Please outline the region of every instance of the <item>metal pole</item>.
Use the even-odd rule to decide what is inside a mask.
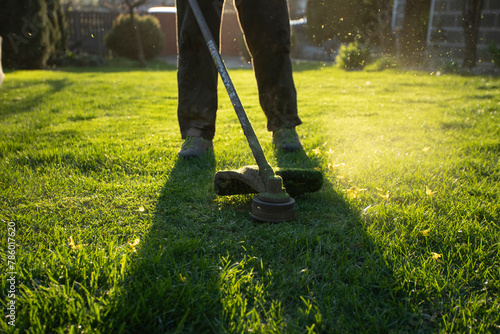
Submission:
[[[189,3],[202,33],[207,44],[211,55],[223,82],[227,91],[248,142],[261,173],[265,180],[267,180],[269,176],[274,176],[274,172],[267,161],[257,137],[252,127],[228,73],[227,69],[220,55],[216,44],[205,20],[202,12],[196,0],[189,0]]]

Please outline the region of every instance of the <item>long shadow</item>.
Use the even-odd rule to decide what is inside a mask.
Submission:
[[[124,280],[120,295],[107,321],[107,329],[111,332],[142,333],[185,332],[216,332],[220,321],[222,312],[218,303],[220,291],[218,285],[218,254],[211,249],[217,239],[213,237],[213,227],[209,225],[214,219],[213,203],[214,199],[212,182],[215,169],[215,157],[212,155],[202,160],[178,160],[168,176],[159,196],[155,211],[153,225],[141,243],[141,247]]]
[[[322,190],[315,193],[305,193],[295,197],[297,224],[302,224],[305,232],[301,234],[302,242],[297,245],[298,257],[307,255],[307,261],[304,265],[309,277],[308,291],[312,287],[312,292],[306,294],[316,301],[315,305],[323,318],[323,326],[318,328],[319,332],[332,333],[354,332],[373,333],[396,331],[406,332],[414,330],[417,326],[407,322],[409,311],[403,292],[393,289],[393,270],[384,259],[381,251],[366,230],[366,226],[361,213],[347,202],[342,191],[324,177]],[[292,153],[276,152],[278,167],[283,168],[295,168],[320,169],[320,161],[314,157],[308,157],[304,150]],[[302,270],[297,265],[293,271],[295,275]],[[286,295],[280,300],[286,304]],[[377,319],[381,312],[385,313],[383,317]],[[291,294],[295,286],[291,285]],[[280,270],[278,265],[274,270]],[[306,246],[307,252],[303,251]]]
[[[31,94],[27,97],[20,93],[20,96],[17,96],[10,100],[3,101],[3,105],[0,109],[0,119],[8,117],[13,114],[17,114],[30,111],[34,108],[39,106],[48,95],[56,93],[60,91],[64,88],[70,85],[70,81],[63,79],[54,80],[53,78],[42,82],[37,80],[22,81],[17,86],[6,84],[2,87],[2,91],[7,91],[11,90],[28,88],[31,92],[37,86],[49,84],[49,91],[44,91],[37,94]]]
[[[294,221],[277,224],[265,224],[252,221],[247,214],[252,196],[215,197],[212,183],[216,165],[214,155],[199,161],[177,161],[159,195],[152,226],[144,238],[105,321],[108,330],[112,332],[140,333],[189,332],[201,333],[244,332],[244,327],[230,327],[250,321],[252,314],[249,310],[257,310],[259,321],[270,328],[272,318],[283,322],[274,325],[277,331],[302,332],[314,324],[319,332],[342,332],[346,329],[362,332],[384,332],[401,328],[397,324],[406,312],[395,300],[390,290],[392,271],[384,262],[376,246],[364,229],[360,214],[353,209],[327,180],[320,192],[303,195],[297,198],[297,217]],[[281,167],[315,168],[319,163],[302,152],[292,155],[277,155]],[[382,310],[388,312],[381,318],[372,316]]]

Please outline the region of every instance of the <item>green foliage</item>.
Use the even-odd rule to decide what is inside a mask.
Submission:
[[[82,52],[78,53],[68,51],[64,52],[59,52],[49,60],[48,64],[53,65],[59,67],[95,67],[105,65],[107,61],[106,59],[98,55],[94,55]]]
[[[129,15],[122,14],[115,19],[112,31],[105,37],[105,43],[108,48],[118,55],[124,57],[131,59],[138,60],[138,49],[135,37],[135,30]],[[164,34],[162,33],[158,19],[152,16],[143,15],[145,16],[134,15],[134,19],[140,33],[145,58],[150,59],[154,58],[161,53],[164,47],[165,39]]]
[[[64,52],[67,50],[68,32],[68,28],[63,6],[61,5],[59,1],[47,1],[47,10],[49,22],[52,57],[56,54],[60,52]]]
[[[347,70],[351,70],[362,69],[370,60],[370,52],[368,48],[360,46],[358,41],[351,43],[342,45],[336,58],[336,63],[337,67],[343,69]]]
[[[405,17],[401,33],[401,55],[404,62],[408,64],[421,64],[425,59],[423,50],[425,50],[426,44],[426,38],[431,0],[415,0],[413,1],[406,1],[405,13]]]
[[[374,30],[380,30],[386,23],[377,18],[378,14],[382,11],[386,11],[385,7],[388,5],[389,1],[355,0],[346,1],[344,0],[308,0],[306,9],[307,17],[307,29],[310,39],[320,44],[329,39],[336,39],[342,43],[348,43],[360,38],[366,42],[369,40],[373,43],[377,43],[382,36],[378,36],[379,32],[375,33]]]
[[[6,1],[0,2],[0,35],[4,36],[3,49],[3,61],[6,67],[37,69],[45,67],[46,63],[52,52],[50,30],[48,14],[47,1],[41,0],[25,0],[21,1]]]
[[[442,73],[459,73],[460,71],[460,67],[458,63],[457,63],[453,60],[446,60],[448,61],[444,61],[439,67],[439,71]]]
[[[18,68],[40,69],[46,66],[49,59],[59,52],[64,52],[67,47],[67,41],[68,35],[64,12],[59,0],[52,0],[48,1],[40,0],[24,0],[22,1],[6,1],[0,2],[0,35],[2,35],[4,40],[3,44],[4,60],[5,67]]]
[[[488,50],[492,57],[496,67],[500,67],[500,49],[494,44],[496,43],[491,42],[489,45]]]
[[[366,66],[365,66],[364,70],[368,72],[374,72],[381,71],[392,68],[396,68],[398,67],[397,60],[391,57],[385,56],[383,56],[378,58],[374,61]]]

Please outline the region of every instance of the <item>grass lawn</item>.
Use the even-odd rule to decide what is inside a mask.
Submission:
[[[0,331],[10,333],[140,333],[171,332],[402,333],[481,333],[500,332],[500,79],[481,76],[440,75],[392,70],[380,72],[347,72],[319,64],[294,64],[302,124],[298,130],[306,153],[275,154],[259,103],[252,70],[231,70],[232,78],[272,166],[316,168],[324,172],[325,182],[321,191],[297,197],[296,220],[279,224],[258,224],[249,218],[250,195],[219,197],[214,194],[212,184],[215,171],[255,164],[228,98],[221,84],[214,155],[198,161],[179,161],[176,155],[181,143],[176,114],[176,69],[160,63],[152,63],[145,71],[121,64],[98,68],[9,72],[0,91],[0,136],[1,304],[5,316],[0,319]]]

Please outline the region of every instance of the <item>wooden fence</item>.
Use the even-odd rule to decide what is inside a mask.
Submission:
[[[108,51],[104,44],[104,37],[112,28],[112,21],[120,14],[116,12],[105,12],[73,11],[66,11],[66,17],[68,25],[68,45],[70,50],[80,50],[92,54],[105,55]]]

